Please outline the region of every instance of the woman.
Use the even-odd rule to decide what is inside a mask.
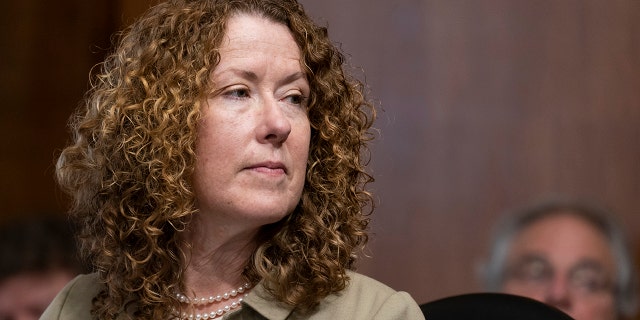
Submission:
[[[200,1],[174,0],[152,8],[126,32],[114,54],[107,59],[83,109],[73,121],[74,142],[61,153],[57,168],[58,181],[73,198],[72,212],[81,224],[80,238],[84,254],[94,262],[97,273],[73,280],[45,312],[43,319],[169,319],[208,319],[222,317],[230,319],[423,319],[418,306],[407,293],[398,292],[352,271],[358,250],[366,243],[368,219],[362,209],[371,207],[371,197],[363,186],[372,179],[365,171],[361,157],[375,113],[363,96],[361,84],[343,75],[343,58],[327,37],[326,29],[315,26],[295,0],[246,0]]]

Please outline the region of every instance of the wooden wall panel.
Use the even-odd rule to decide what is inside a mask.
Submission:
[[[1,89],[2,105],[0,109],[0,200],[2,204],[1,220],[12,216],[37,212],[46,213],[60,213],[65,207],[64,200],[56,188],[53,179],[53,166],[56,153],[64,144],[68,136],[65,124],[71,112],[80,101],[87,87],[88,73],[91,67],[101,59],[108,45],[109,34],[113,29],[112,24],[114,11],[109,0],[84,1],[80,0],[54,1],[23,0],[19,1],[3,1],[0,7],[0,19],[3,31],[0,39]]]
[[[411,292],[418,301],[428,301],[443,296],[480,290],[475,273],[480,263],[492,225],[504,211],[549,194],[563,194],[594,199],[606,203],[616,210],[636,242],[640,216],[640,164],[640,3],[636,1],[581,1],[441,0],[363,1],[303,1],[308,10],[329,26],[330,32],[350,55],[352,64],[363,68],[373,96],[379,99],[384,110],[376,125],[381,132],[373,153],[373,172],[377,180],[374,187],[380,203],[374,216],[374,237],[370,249],[372,258],[363,260],[361,270],[397,288]]]
[[[0,108],[0,199],[3,209],[0,222],[19,215],[37,213],[58,214],[64,211],[67,205],[65,196],[58,190],[53,178],[55,160],[58,153],[68,140],[67,120],[74,109],[81,101],[88,86],[89,72],[111,49],[112,34],[126,25],[151,5],[151,1],[72,0],[56,1],[23,0],[19,1],[4,1],[0,3],[0,19],[3,31],[0,40],[0,63],[2,68],[0,94],[3,104]]]

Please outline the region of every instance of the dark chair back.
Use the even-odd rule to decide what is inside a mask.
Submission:
[[[570,316],[556,308],[535,300],[528,298],[514,295],[498,293],[472,293],[448,297],[422,304],[420,306],[427,320],[501,320],[573,320]]]

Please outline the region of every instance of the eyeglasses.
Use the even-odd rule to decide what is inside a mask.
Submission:
[[[588,296],[594,296],[613,292],[613,283],[607,273],[598,262],[591,260],[583,260],[576,264],[568,271],[567,276],[569,290],[577,295]],[[556,276],[556,272],[554,268],[545,258],[535,255],[531,255],[522,258],[507,269],[507,280],[513,280],[517,281],[521,284],[534,288],[548,288]]]

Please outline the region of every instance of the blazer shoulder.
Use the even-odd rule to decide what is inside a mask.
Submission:
[[[56,320],[91,319],[90,312],[93,298],[98,294],[102,287],[97,274],[93,273],[85,275],[79,275],[70,281],[58,294],[44,312],[39,320]]]

